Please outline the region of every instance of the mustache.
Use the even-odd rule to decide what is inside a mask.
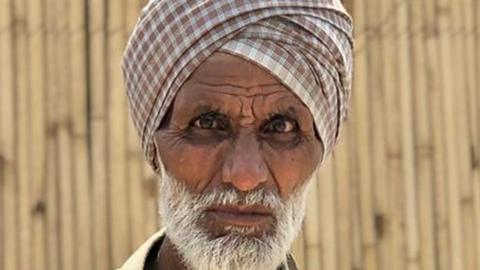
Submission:
[[[228,205],[255,206],[260,206],[271,209],[277,209],[283,205],[284,203],[278,193],[261,189],[254,190],[246,192],[240,191],[232,187],[220,187],[209,192],[196,195],[192,195],[192,199],[197,207],[202,208],[207,208],[213,205],[221,206]]]

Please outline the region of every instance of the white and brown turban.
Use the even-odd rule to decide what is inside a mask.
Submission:
[[[153,136],[179,89],[200,64],[217,50],[238,56],[255,63],[268,71],[298,96],[311,111],[325,151],[322,160],[331,152],[337,140],[340,126],[347,114],[352,78],[352,21],[339,0],[152,0],[143,10],[130,38],[123,58],[123,69],[132,118],[141,138],[144,151],[147,159],[154,168],[158,167]]]

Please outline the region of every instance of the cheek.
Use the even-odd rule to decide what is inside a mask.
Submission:
[[[159,149],[163,161],[167,171],[176,179],[183,182],[192,192],[201,193],[220,170],[223,148],[221,144],[214,146],[205,146],[193,145],[185,143],[177,143],[176,145],[168,148],[163,148]]]
[[[271,149],[266,150],[265,158],[271,170],[279,190],[282,197],[286,198],[298,187],[305,183],[311,176],[319,160],[320,152],[318,146],[312,145],[305,145],[290,149],[285,149],[281,150]]]

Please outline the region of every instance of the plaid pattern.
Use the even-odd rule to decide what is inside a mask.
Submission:
[[[352,21],[339,0],[207,0],[152,0],[143,10],[130,38],[123,59],[123,69],[132,118],[141,138],[147,160],[157,170],[158,164],[152,137],[181,86],[202,62],[216,51],[223,51],[249,60],[266,69],[297,95],[311,111],[325,150],[322,160],[331,153],[337,141],[341,123],[347,115],[351,86],[353,64],[352,55],[353,42],[352,37]]]

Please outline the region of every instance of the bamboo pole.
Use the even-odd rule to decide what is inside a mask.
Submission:
[[[398,5],[397,28],[397,33],[399,53],[398,52],[399,60],[399,82],[397,91],[400,91],[400,101],[402,120],[401,118],[402,144],[401,148],[402,156],[402,176],[404,180],[405,197],[401,198],[404,202],[405,214],[406,259],[405,264],[409,270],[416,270],[420,269],[420,248],[418,228],[418,212],[417,214],[418,205],[417,180],[415,176],[414,143],[414,139],[412,129],[413,125],[413,117],[412,106],[413,100],[412,96],[410,51],[409,18],[408,20],[409,3]]]
[[[438,15],[436,11],[436,1],[430,0],[425,2],[424,7],[424,17],[429,29],[430,33],[428,37],[425,41],[425,51],[426,59],[429,69],[429,73],[433,76],[427,76],[427,84],[429,87],[431,126],[433,131],[443,131],[441,132],[432,132],[433,156],[433,176],[435,180],[433,183],[434,195],[434,215],[435,227],[434,231],[437,266],[439,270],[447,270],[451,269],[451,258],[449,254],[449,248],[448,211],[446,204],[446,199],[445,154],[445,148],[443,144],[445,134],[442,120],[443,118],[442,104],[443,96],[441,90],[442,84],[440,80],[440,67],[441,63],[440,54],[440,29],[438,23]]]
[[[334,166],[332,157],[324,161],[323,168],[320,169],[318,180],[318,188],[316,196],[319,198],[319,204],[315,205],[308,205],[315,210],[315,217],[321,225],[321,230],[319,233],[318,237],[320,241],[323,261],[322,262],[322,269],[338,269],[337,252],[337,243],[336,239],[337,229],[336,201],[335,190],[336,188],[334,174]],[[314,237],[314,235],[309,235],[309,237]],[[318,268],[309,268],[313,270]]]
[[[419,252],[421,269],[426,270],[432,270],[436,269],[434,231],[434,207],[432,194],[434,193],[433,188],[433,148],[431,131],[432,127],[430,113],[429,94],[428,89],[431,89],[427,82],[428,72],[428,63],[426,57],[426,52],[425,39],[429,38],[431,29],[424,15],[424,3],[420,2],[412,2],[410,9],[410,16],[411,24],[410,31],[412,34],[411,42],[412,50],[411,60],[412,58],[412,87],[413,93],[416,93],[413,100],[413,107],[415,118],[414,124],[416,175],[418,182],[417,188],[419,192],[418,197],[419,232],[420,248]]]
[[[320,191],[319,188],[319,173],[315,172],[312,181],[308,195],[307,203],[307,207],[304,225],[305,232],[309,237],[305,239],[305,251],[306,249],[305,264],[307,269],[323,269],[324,254],[321,249],[321,242],[320,237],[323,226],[320,222],[319,213],[322,209],[320,209],[319,197],[318,195]]]
[[[29,149],[31,178],[30,208],[33,221],[31,226],[32,238],[32,264],[38,270],[47,269],[46,252],[47,243],[46,238],[45,194],[46,188],[45,170],[46,162],[45,115],[45,71],[45,35],[44,20],[43,15],[44,1],[34,1],[30,0],[28,3],[28,13],[29,22],[28,26],[30,65],[29,71],[30,75],[30,108],[28,117],[30,121],[31,137],[30,139],[32,147]]]
[[[9,4],[4,0],[0,0],[0,92],[6,90],[2,90],[5,86],[1,82],[7,80],[7,72],[3,71],[9,66],[8,57],[1,52],[8,49],[2,44],[9,43],[8,37],[10,33],[10,29]],[[3,186],[5,182],[4,168],[6,164],[4,156],[5,148],[5,140],[3,134],[0,133],[0,203],[0,217],[4,217],[4,202],[5,192]],[[0,267],[4,268],[5,262],[5,250],[4,221],[0,221]],[[0,128],[4,128],[4,125],[2,123],[3,118],[1,114],[4,113],[0,108]],[[2,99],[3,97],[2,93],[0,93],[0,106],[3,105]]]
[[[92,269],[92,245],[91,220],[90,171],[88,160],[87,107],[87,61],[86,32],[85,4],[83,0],[75,0],[70,3],[68,12],[70,20],[69,29],[69,42],[71,59],[70,66],[73,78],[70,88],[72,92],[70,96],[72,129],[72,148],[74,156],[73,167],[73,173],[75,196],[75,234],[77,251],[75,255],[76,269]]]
[[[350,137],[351,136],[350,129],[351,122],[347,121],[340,133],[340,140],[333,155],[333,162],[336,185],[335,193],[337,214],[336,216],[337,228],[336,232],[337,250],[337,269],[344,270],[354,269],[353,261],[354,261],[353,255],[358,247],[354,237],[354,231],[352,227],[354,226],[353,207],[353,187],[351,179],[351,172],[354,166],[351,166]],[[351,15],[353,15],[353,1],[343,1]]]
[[[6,270],[10,270],[19,269],[17,264],[19,248],[17,237],[17,220],[18,220],[16,208],[17,203],[16,196],[18,186],[16,174],[16,153],[15,151],[16,139],[14,127],[15,127],[15,74],[14,70],[15,56],[14,29],[12,13],[13,9],[12,1],[8,0],[2,0],[0,12],[0,23],[2,31],[0,33],[0,52],[1,56],[0,75],[0,117],[1,133],[0,153],[2,162],[1,168],[2,182],[2,217],[1,221],[2,225],[2,239],[4,250],[2,247],[2,262],[1,267]]]
[[[0,133],[0,194],[2,197],[0,200],[0,216],[4,217],[4,203],[3,199],[4,195],[4,190],[3,185],[5,181],[4,178],[5,177],[3,171],[4,171],[5,161],[2,154],[4,153],[3,146],[4,142],[2,137]],[[4,257],[5,253],[5,251],[4,222],[0,222],[0,266],[4,267],[5,261]],[[1,69],[0,71],[0,80],[4,79],[3,78],[3,75]],[[2,55],[0,55],[0,63],[3,64],[5,63],[1,60]],[[2,97],[0,94],[0,104],[2,104]],[[2,120],[0,117],[0,127],[2,127]],[[0,33],[0,41],[2,41],[2,38]],[[0,47],[0,51],[2,49],[1,45]]]
[[[47,162],[46,174],[47,182],[46,199],[47,211],[46,215],[47,239],[47,243],[48,247],[47,252],[47,269],[52,270],[61,270],[60,237],[59,196],[59,181],[58,146],[57,142],[58,138],[58,116],[57,112],[58,104],[58,94],[60,90],[56,82],[57,78],[57,64],[56,60],[58,27],[56,17],[56,0],[47,0],[46,5],[50,7],[45,10],[46,26],[46,62],[49,63],[46,67],[47,96],[46,101],[47,114],[46,118],[47,124],[47,154],[49,162]]]
[[[362,255],[363,257],[363,251],[361,229],[361,217],[359,209],[360,207],[360,186],[359,181],[357,177],[352,177],[352,210],[353,211],[352,218],[352,227],[353,240],[352,244],[353,248],[352,255],[352,269],[361,269],[363,262]]]
[[[361,269],[365,267],[365,258],[364,249],[365,245],[363,240],[362,221],[363,215],[361,211],[362,205],[361,201],[363,196],[361,186],[361,181],[364,179],[359,176],[358,152],[357,145],[363,143],[358,141],[357,136],[356,137],[358,123],[357,110],[360,109],[355,101],[359,95],[358,90],[352,92],[352,115],[350,118],[350,125],[353,137],[351,141],[355,150],[355,161],[352,165],[353,176],[352,183],[353,183],[352,192],[354,196],[352,199],[354,207],[353,209],[354,213],[353,222],[354,231],[353,232],[355,243],[354,247],[358,247],[353,250],[353,267],[356,268]],[[366,54],[367,41],[366,36],[366,25],[364,1],[354,1],[353,4],[354,16],[356,23],[356,28],[355,39],[356,43],[355,52],[356,59],[354,63],[354,73],[353,89],[364,89],[366,84],[367,71]]]
[[[128,220],[130,195],[128,191],[127,167],[127,128],[126,124],[127,106],[124,92],[120,92],[123,87],[123,80],[121,76],[120,62],[124,47],[125,1],[108,1],[108,39],[109,75],[108,100],[109,126],[108,130],[109,160],[109,174],[111,181],[109,186],[110,190],[110,223],[111,247],[112,265],[119,266],[129,257],[129,249],[131,241],[129,233],[130,230]]]
[[[47,150],[50,162],[47,163],[47,184],[48,188],[46,196],[47,214],[47,226],[46,224],[47,244],[48,247],[46,251],[47,269],[52,270],[57,270],[61,269],[60,242],[59,234],[60,226],[59,210],[58,197],[59,199],[58,184],[59,181],[57,164],[58,164],[56,137],[53,133],[49,133],[49,137],[47,140]]]
[[[387,184],[388,207],[389,217],[386,221],[385,235],[384,236],[389,253],[385,258],[385,265],[391,265],[391,270],[400,270],[407,269],[405,262],[405,233],[403,224],[405,224],[405,216],[404,199],[405,193],[403,181],[403,161],[402,134],[401,106],[400,102],[401,98],[400,92],[406,90],[399,87],[399,71],[399,49],[397,24],[398,10],[397,1],[393,1],[389,0],[384,2],[381,7],[381,15],[383,22],[382,34],[383,45],[383,58],[382,66],[384,67],[385,105],[386,122],[385,124],[386,132],[385,134],[386,146]]]
[[[353,255],[355,248],[354,246],[356,243],[353,238],[353,217],[352,219],[353,212],[352,208],[354,200],[353,201],[352,190],[353,188],[351,179],[352,179],[351,173],[352,169],[351,162],[352,151],[350,151],[350,122],[347,122],[341,133],[340,140],[333,156],[334,162],[334,169],[336,186],[335,190],[336,206],[335,208],[337,212],[336,219],[337,228],[336,232],[337,252],[337,256],[338,264],[337,269],[342,270],[349,270],[353,268]]]
[[[383,46],[382,42],[383,36],[382,29],[385,18],[381,15],[382,0],[376,0],[369,2],[366,11],[367,26],[366,33],[368,41],[367,43],[368,67],[368,91],[364,91],[370,103],[371,110],[368,117],[368,121],[372,123],[370,127],[370,133],[372,138],[371,142],[373,191],[374,214],[373,221],[375,231],[375,235],[378,240],[376,250],[377,252],[376,261],[378,269],[383,269],[388,267],[386,261],[388,237],[384,238],[384,234],[386,223],[390,215],[388,206],[389,196],[387,185],[386,141],[385,134],[386,114],[375,112],[385,111],[385,104],[384,95],[385,89],[383,75]]]
[[[453,20],[455,24],[455,30],[452,36],[455,65],[456,67],[453,72],[453,78],[460,78],[454,82],[458,88],[455,100],[455,119],[457,138],[466,138],[462,140],[455,139],[450,142],[455,144],[456,152],[458,163],[458,173],[460,198],[460,206],[462,210],[461,230],[462,236],[464,268],[469,269],[473,269],[477,268],[476,245],[475,238],[466,236],[478,234],[475,222],[474,187],[472,170],[471,169],[471,147],[473,144],[473,138],[470,131],[472,127],[470,123],[469,93],[471,85],[470,74],[469,70],[473,69],[473,64],[470,60],[474,59],[473,52],[468,49],[470,31],[470,12],[465,12],[464,7],[470,5],[470,0],[461,0],[460,2],[453,5]]]
[[[57,95],[58,130],[57,131],[58,170],[59,182],[59,201],[60,207],[59,211],[60,227],[60,269],[76,269],[76,256],[77,252],[75,228],[75,207],[74,202],[75,198],[74,177],[74,154],[72,132],[71,93],[70,89],[73,78],[71,67],[70,41],[69,30],[70,23],[68,11],[70,7],[68,2],[58,1],[56,5],[57,27],[58,31],[57,36],[57,45],[55,58],[56,62],[56,82],[59,88]]]
[[[475,223],[477,227],[480,226],[480,104],[480,95],[478,91],[480,87],[480,78],[476,75],[480,73],[480,53],[478,49],[480,46],[480,17],[477,15],[480,10],[480,3],[474,0],[470,0],[470,5],[463,7],[466,9],[466,13],[470,13],[468,16],[472,25],[471,30],[471,40],[469,44],[471,44],[472,56],[471,60],[472,62],[471,70],[472,86],[469,93],[471,121],[472,143],[471,163],[473,186],[474,196],[475,218]],[[480,233],[477,228],[477,233],[475,238],[476,242],[476,246],[477,268],[480,267],[480,240]]]
[[[361,222],[360,226],[362,251],[362,267],[368,269],[377,269],[377,240],[375,234],[373,200],[373,190],[372,169],[370,161],[371,157],[371,150],[369,147],[371,143],[370,137],[371,123],[369,120],[368,93],[358,91],[353,93],[353,106],[355,111],[353,116],[355,137],[355,146],[357,154],[356,159],[355,175],[357,176],[360,190],[360,214]],[[368,88],[368,46],[367,41],[368,37],[365,33],[357,38],[357,52],[355,69],[356,71],[354,86],[357,89],[363,89]],[[355,1],[354,12],[354,16],[361,30],[368,31],[368,22],[366,17],[367,1]]]
[[[442,91],[444,96],[443,103],[444,119],[446,139],[444,142],[446,149],[446,157],[447,161],[446,166],[447,193],[449,220],[450,240],[450,256],[452,260],[451,268],[456,269],[464,269],[461,224],[462,217],[461,217],[460,194],[459,187],[457,184],[459,174],[459,170],[455,144],[453,143],[457,137],[456,135],[455,112],[455,94],[452,90],[456,88],[456,82],[453,81],[451,68],[456,69],[453,53],[453,47],[451,35],[454,30],[453,25],[453,17],[451,16],[452,2],[445,0],[440,0],[439,3],[440,8],[446,11],[438,17],[438,22],[440,30],[440,38],[441,45],[440,56],[443,61],[441,73],[442,81]]]
[[[110,248],[109,237],[109,232],[110,226],[108,220],[108,209],[107,205],[108,197],[108,162],[106,134],[107,130],[107,66],[108,62],[106,49],[107,50],[106,30],[107,12],[106,1],[97,1],[89,0],[88,4],[89,8],[88,12],[90,20],[89,27],[89,46],[90,54],[89,58],[90,96],[90,111],[91,141],[90,145],[91,155],[92,195],[93,234],[94,244],[94,269],[107,269],[112,268],[111,259],[109,253]]]
[[[20,243],[31,243],[32,238],[30,225],[32,221],[30,214],[30,197],[31,173],[30,168],[31,160],[29,155],[29,151],[31,144],[29,113],[30,107],[29,71],[30,59],[28,49],[28,38],[27,27],[29,19],[27,16],[27,5],[26,1],[13,1],[14,15],[14,19],[17,23],[15,27],[16,65],[15,71],[16,75],[16,97],[15,101],[17,105],[15,113],[17,117],[15,125],[11,127],[15,129],[17,140],[16,148],[17,154],[17,172],[18,190],[16,194],[18,201],[18,209],[19,221],[17,229],[18,235],[17,241]],[[19,249],[19,258],[18,269],[28,269],[32,268],[31,260],[22,260],[21,258],[32,258],[32,250],[31,245],[21,245]]]

